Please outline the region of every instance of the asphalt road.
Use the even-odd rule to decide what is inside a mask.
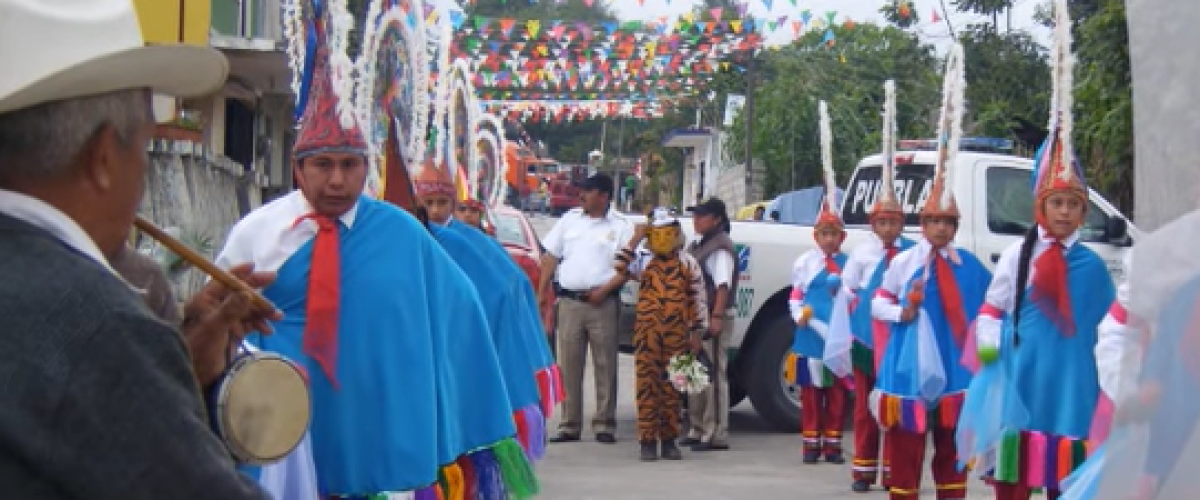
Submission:
[[[610,445],[596,443],[585,427],[584,440],[576,443],[550,444],[546,459],[537,466],[544,492],[537,498],[551,500],[697,500],[872,499],[888,498],[879,488],[865,494],[851,492],[849,465],[818,464],[805,466],[800,460],[800,435],[773,433],[755,413],[748,401],[733,409],[731,416],[730,450],[696,453],[685,449],[683,461],[639,462],[635,430],[635,407],[633,399],[633,358],[621,354],[617,442]],[[585,379],[585,425],[590,419],[594,406],[590,367]],[[970,500],[993,499],[991,489],[972,479]],[[541,235],[547,233],[556,219],[536,215],[530,220]],[[933,480],[926,474],[923,483],[922,498],[934,499]],[[853,436],[844,436],[849,457]],[[556,419],[550,423],[550,433],[555,431]]]

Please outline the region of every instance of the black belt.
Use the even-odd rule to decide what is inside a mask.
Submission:
[[[556,295],[560,298],[565,298],[583,302],[589,302],[590,290],[570,290],[557,286],[555,288]],[[619,292],[614,292],[610,295],[614,296]]]

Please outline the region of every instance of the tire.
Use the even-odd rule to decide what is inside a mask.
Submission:
[[[742,384],[738,378],[730,377],[728,385],[729,389],[730,408],[736,407],[740,403],[745,400],[747,396]]]
[[[784,382],[782,368],[787,355],[790,350],[795,328],[789,317],[785,314],[773,321],[762,333],[765,337],[758,341],[748,360],[750,363],[744,373],[748,376],[743,384],[756,411],[772,428],[780,432],[800,432],[800,404],[797,390]]]

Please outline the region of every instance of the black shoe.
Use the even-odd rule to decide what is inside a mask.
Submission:
[[[824,457],[825,461],[829,463],[837,464],[841,464],[845,463],[845,459],[842,452],[834,452],[826,453]]]
[[[564,432],[561,432],[547,440],[551,443],[558,443],[575,442],[580,441],[580,436],[577,434],[572,434]]]
[[[676,445],[673,439],[662,440],[661,445],[661,457],[666,460],[681,460],[682,458],[681,450]]]
[[[853,482],[852,487],[852,491],[860,493],[870,492],[871,488],[871,482],[867,480],[860,479]]]
[[[701,441],[691,446],[692,451],[698,452],[713,451],[721,451],[728,450],[729,448],[728,444],[705,442]]]
[[[640,460],[645,461],[656,461],[658,458],[658,454],[657,443],[653,441],[645,441],[640,443]]]
[[[686,437],[683,439],[678,441],[678,444],[682,446],[693,446],[701,442],[698,438]]]
[[[611,444],[616,443],[616,440],[614,434],[610,432],[602,432],[596,434],[595,437],[596,441],[605,444]]]
[[[815,464],[819,462],[820,457],[820,453],[816,451],[806,451],[803,455],[803,463],[808,464]]]

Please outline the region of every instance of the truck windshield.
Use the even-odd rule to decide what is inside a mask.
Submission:
[[[865,165],[858,168],[845,194],[842,208],[843,222],[848,225],[869,225],[868,215],[879,193],[882,167],[878,165]],[[904,164],[896,166],[896,177],[894,183],[897,198],[903,206],[906,214],[905,226],[915,226],[919,224],[918,213],[928,195],[934,168],[932,164]]]

